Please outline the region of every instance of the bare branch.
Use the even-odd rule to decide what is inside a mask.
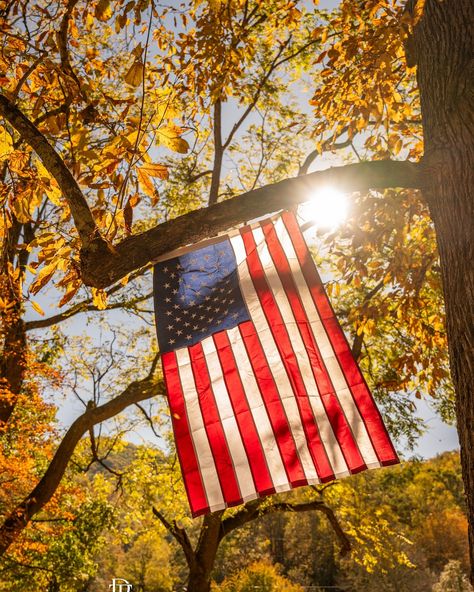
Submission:
[[[95,304],[93,304],[92,299],[85,300],[74,305],[67,310],[49,317],[25,322],[25,330],[27,331],[49,327],[53,325],[58,324],[78,314],[86,312],[102,312],[122,308],[127,309],[132,308],[137,304],[150,299],[154,294],[151,292],[144,295],[124,302],[124,301],[117,302],[110,304],[103,310],[99,310]]]
[[[91,406],[72,423],[58,447],[55,454],[42,478],[31,492],[7,517],[0,529],[0,555],[4,553],[27,525],[33,516],[45,506],[54,494],[65,472],[76,446],[84,434],[95,425],[115,416],[130,405],[163,393],[164,389],[163,382],[154,377],[159,354],[154,359],[149,375],[144,379],[130,383],[121,394],[104,404],[96,407]]]
[[[154,507],[152,507],[153,514],[158,518],[168,531],[176,540],[183,549],[189,568],[196,562],[196,557],[187,533],[185,529],[178,527],[175,520],[171,523],[167,521],[163,514]]]
[[[222,133],[221,129],[222,119],[222,109],[221,100],[217,99],[214,105],[213,122],[214,152],[214,159],[212,173],[211,184],[208,203],[210,205],[217,203],[222,166],[223,155],[225,148],[222,143]]]
[[[61,60],[61,65],[63,72],[73,80],[77,86],[77,87],[82,99],[87,103],[87,98],[84,93],[80,82],[72,66],[69,58],[68,43],[68,37],[69,21],[72,15],[74,8],[78,2],[78,0],[68,0],[65,13],[62,19],[60,29],[57,35],[58,46]]]
[[[227,138],[221,147],[225,150],[229,146],[238,130],[256,105],[264,88],[265,85],[276,68],[287,60],[279,61],[279,59],[291,40],[291,35],[280,47],[274,59],[273,59],[264,75],[260,81],[254,94],[250,102],[237,122],[233,126]]]

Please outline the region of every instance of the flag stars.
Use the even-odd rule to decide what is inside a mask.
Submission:
[[[191,260],[188,255],[167,262],[166,268],[161,268],[162,285],[164,290],[162,301],[163,308],[158,308],[158,318],[162,315],[159,327],[160,338],[160,327],[164,342],[169,350],[188,346],[209,336],[213,333],[233,326],[246,316],[241,317],[240,303],[240,293],[237,276],[227,249],[213,247],[211,251],[199,253]]]

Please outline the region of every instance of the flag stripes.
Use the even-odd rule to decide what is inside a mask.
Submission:
[[[293,244],[298,264],[304,278],[304,285],[309,288],[315,307],[325,331],[327,340],[334,353],[328,357],[330,364],[336,371],[340,383],[345,384],[350,391],[352,399],[350,399],[342,392],[348,408],[356,417],[354,431],[359,443],[359,439],[365,440],[365,433],[372,444],[372,449],[377,460],[370,455],[367,441],[365,451],[367,459],[374,459],[366,463],[368,468],[374,468],[380,464],[384,466],[399,463],[398,458],[380,414],[364,378],[352,354],[346,338],[337,320],[318,273],[295,218],[285,211],[277,223],[280,227],[284,225],[289,237]]]
[[[277,218],[246,227],[227,238],[235,258],[239,286],[248,319],[229,329],[215,332],[193,345],[164,353],[162,359],[178,453],[193,515],[219,510],[257,497],[303,485],[324,482],[369,468],[397,463],[398,459],[376,406],[334,314],[299,228],[292,213],[284,213]]]

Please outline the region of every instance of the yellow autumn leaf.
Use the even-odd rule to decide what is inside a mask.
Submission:
[[[93,304],[96,306],[98,310],[102,310],[106,309],[107,305],[107,296],[104,290],[102,289],[92,288],[92,292]]]
[[[11,135],[7,131],[3,126],[0,126],[0,161],[5,160],[13,151],[13,143]]]
[[[124,79],[126,83],[134,87],[138,86],[142,83],[143,79],[143,71],[144,69],[143,64],[140,60],[136,60],[132,65],[126,74]]]
[[[160,128],[157,132],[156,142],[159,144],[162,144],[174,151],[180,153],[187,153],[189,149],[189,143],[181,137],[183,130],[176,126],[170,125]]]
[[[59,302],[57,306],[61,307],[63,306],[72,299],[77,292],[81,286],[81,282],[80,281],[76,281],[71,284],[71,286],[66,292]]]
[[[40,305],[36,302],[32,300],[31,299],[31,304],[34,310],[40,314],[42,316],[44,316],[44,312]]]
[[[41,269],[32,285],[30,287],[30,293],[35,294],[43,287],[48,283],[54,274],[57,268],[56,262],[46,265]]]
[[[40,160],[36,160],[36,167],[39,175],[41,179],[45,185],[45,191],[48,197],[53,204],[58,206],[62,205],[61,201],[62,193],[55,179],[52,178],[49,173]]]
[[[111,4],[110,0],[99,0],[96,6],[95,13],[96,18],[102,21],[106,21],[110,19],[112,15],[112,11]]]
[[[168,178],[169,174],[168,168],[164,165],[155,163],[147,163],[139,167],[145,173],[150,176],[159,178],[164,180]]]
[[[158,200],[158,193],[148,173],[141,168],[143,167],[137,167],[137,175],[140,186],[145,194],[149,196],[152,200],[152,205],[156,204]]]

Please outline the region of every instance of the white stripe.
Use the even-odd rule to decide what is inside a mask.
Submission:
[[[184,348],[176,351],[178,369],[181,381],[187,416],[190,429],[190,435],[193,441],[195,450],[200,452],[196,455],[199,466],[206,494],[211,511],[224,508],[225,504],[218,477],[202,416],[192,370],[188,350]]]
[[[208,337],[201,342],[207,365],[212,389],[223,429],[232,461],[241,496],[243,500],[254,499],[257,493],[255,488],[251,471],[246,452],[241,437],[233,409],[224,379],[220,363],[213,339],[212,337]]]
[[[274,264],[267,245],[262,227],[253,230],[258,246],[258,254],[269,285],[286,326],[300,371],[316,421],[321,439],[324,446],[330,463],[335,474],[349,473],[348,468],[323,404],[314,376],[310,360],[291,308],[289,301]]]
[[[320,352],[347,420],[350,426],[360,452],[367,465],[376,463],[380,467],[379,462],[366,428],[351,393],[344,374],[337,359],[322,322],[317,308],[312,297],[303,274],[290,237],[282,219],[281,217],[273,224],[286,255],[306,313],[310,322],[316,342],[320,348]]]
[[[227,333],[234,356],[238,363],[238,367],[242,385],[246,395],[248,403],[254,422],[257,427],[257,432],[261,443],[262,451],[265,457],[273,485],[276,491],[282,491],[286,490],[290,487],[278,446],[266,409],[265,405],[260,393],[249,358],[238,327],[226,331]]]
[[[296,400],[283,363],[262,309],[259,299],[252,282],[246,260],[244,243],[241,235],[230,238],[235,253],[238,266],[240,287],[250,315],[260,339],[266,356],[269,368],[272,374],[282,402],[293,437],[301,464],[306,477],[309,483],[315,483],[319,482],[318,476],[309,451]]]

